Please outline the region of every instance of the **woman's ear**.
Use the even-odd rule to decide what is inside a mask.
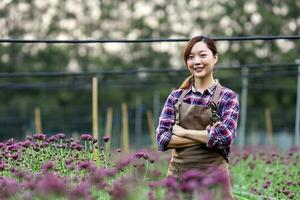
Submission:
[[[218,61],[218,54],[215,54],[214,57],[215,57],[215,61],[214,63],[215,65]]]

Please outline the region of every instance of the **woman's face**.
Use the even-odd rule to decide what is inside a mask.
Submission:
[[[192,48],[190,53],[187,59],[187,66],[192,75],[196,78],[204,78],[209,76],[212,75],[213,69],[218,59],[217,54],[215,57],[212,52],[203,41],[195,43],[195,44]]]

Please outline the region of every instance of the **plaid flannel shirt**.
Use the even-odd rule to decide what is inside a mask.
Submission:
[[[220,95],[218,102],[218,111],[221,118],[221,124],[215,128],[208,128],[208,139],[207,148],[214,148],[218,149],[226,160],[229,161],[230,147],[236,137],[236,132],[239,114],[239,96],[233,91],[223,86],[222,87]],[[170,141],[172,136],[172,128],[175,123],[175,108],[174,106],[184,89],[178,89],[170,93],[167,99],[162,110],[159,120],[158,126],[156,130],[156,137],[159,150],[163,151],[167,150],[167,145]],[[184,103],[206,106],[208,106],[212,100],[214,92],[216,88],[216,80],[213,85],[207,89],[202,92],[204,93],[199,92],[192,86],[187,90],[189,90],[183,100]]]

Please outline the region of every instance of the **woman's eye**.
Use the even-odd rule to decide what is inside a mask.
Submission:
[[[206,54],[201,54],[200,57],[206,57]]]
[[[193,56],[188,56],[188,59],[193,59]]]

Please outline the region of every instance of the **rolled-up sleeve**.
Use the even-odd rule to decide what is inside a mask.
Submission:
[[[174,105],[175,105],[175,98],[174,93],[177,91],[173,91],[168,97],[165,103],[160,116],[158,126],[156,130],[156,137],[158,148],[161,151],[165,151],[167,150],[167,146],[171,139],[172,135],[172,128],[175,123],[175,118],[176,116],[175,111],[176,113]]]
[[[208,141],[207,146],[210,148],[216,147],[217,148],[223,148],[228,147],[232,144],[236,137],[237,128],[239,113],[239,97],[236,93],[231,93],[225,98],[224,102],[220,102],[223,104],[221,114],[221,124],[216,127],[211,127],[213,128],[208,129]]]

